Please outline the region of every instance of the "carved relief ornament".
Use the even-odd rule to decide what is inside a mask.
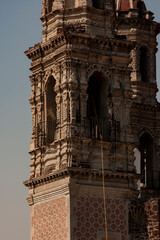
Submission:
[[[86,77],[88,81],[89,79],[94,73],[95,72],[97,71],[100,72],[105,75],[105,78],[107,78],[109,82],[110,85],[111,83],[111,75],[109,67],[104,66],[104,65],[97,64],[93,64],[89,66],[86,71]]]

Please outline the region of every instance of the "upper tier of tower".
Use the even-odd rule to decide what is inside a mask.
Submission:
[[[56,36],[62,29],[68,31],[83,33],[89,34],[93,36],[98,36],[106,38],[114,38],[115,34],[115,30],[116,16],[124,16],[127,18],[133,17],[136,18],[145,18],[153,21],[153,14],[147,11],[145,4],[142,0],[80,0],[43,0],[41,19],[43,23],[43,35],[42,42],[45,42]]]
[[[60,9],[67,8],[65,9],[69,8],[71,9],[81,7],[88,7],[95,8],[101,10],[105,10],[109,8],[115,7],[117,9],[115,10],[126,11],[131,9],[144,8],[142,9],[146,10],[145,4],[143,0],[80,0],[82,1],[76,0],[43,0],[42,15],[43,16],[53,11]]]
[[[82,1],[76,0],[43,0],[42,15],[43,16],[53,11],[61,9],[72,9],[82,7],[80,8],[87,7],[92,7],[97,9],[102,10],[108,9],[109,5],[111,7],[112,4],[112,8],[115,2],[115,0],[80,0]]]
[[[68,30],[76,32],[84,32],[93,36],[100,36],[110,38],[114,37],[113,36],[114,8],[115,10],[114,4],[114,0],[80,0],[82,1],[76,0],[43,0],[43,3],[41,19],[43,23],[43,42],[47,41],[58,34],[62,29]]]
[[[141,134],[149,128],[149,132],[160,133],[155,128],[158,124],[159,105],[156,99],[157,88],[156,77],[156,56],[157,46],[156,37],[160,30],[160,25],[153,21],[153,13],[147,11],[142,1],[128,1],[124,11],[124,1],[106,0],[43,0],[42,16],[43,28],[43,41],[24,53],[32,60],[30,71],[32,71],[31,82],[32,90],[30,98],[33,126],[30,153],[32,157],[31,168],[31,178],[35,177],[68,167],[75,166],[83,166],[93,169],[101,169],[100,135],[104,139],[105,146],[104,155],[106,159],[105,168],[112,171],[134,171],[134,163],[133,148],[137,147]],[[125,147],[126,142],[132,145]],[[150,153],[148,158],[152,159]],[[126,157],[126,148],[128,152]]]

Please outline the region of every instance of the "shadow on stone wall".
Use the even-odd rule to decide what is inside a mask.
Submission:
[[[130,204],[129,211],[129,227],[130,239],[133,240],[151,240],[149,239],[155,240],[159,240],[160,238],[160,199],[158,198],[151,198],[153,199],[145,200],[140,199],[135,201],[134,201]]]

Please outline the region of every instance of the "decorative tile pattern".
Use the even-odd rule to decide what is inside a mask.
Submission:
[[[34,215],[32,219],[32,223],[33,235],[32,240],[66,240],[67,238],[67,232],[68,230],[66,224],[67,213],[68,209],[67,210],[65,198],[59,198],[61,199],[52,200],[52,201],[39,204],[34,207]]]
[[[73,215],[75,220],[74,225],[73,231],[74,239],[77,240],[97,240],[98,238],[98,234],[105,231],[104,208],[103,198],[89,197],[79,197],[77,200],[77,205],[73,207]],[[128,227],[127,216],[128,212],[127,211],[127,205],[126,201],[124,201],[116,199],[109,199],[106,201],[106,205],[107,209],[106,208],[107,216],[107,222],[108,232],[114,232],[121,233],[122,238],[120,239],[123,240],[127,240],[127,225]]]

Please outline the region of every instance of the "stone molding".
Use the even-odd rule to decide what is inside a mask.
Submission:
[[[28,203],[30,206],[38,203],[46,201],[50,201],[52,199],[58,198],[65,195],[69,194],[69,188],[68,184],[65,184],[59,187],[52,188],[52,190],[46,190],[39,193],[30,194],[27,198]]]
[[[101,37],[93,37],[88,34],[83,35],[83,34],[71,32],[67,32],[65,31],[60,34],[57,35],[59,36],[54,37],[48,41],[42,44],[42,43],[37,44],[33,47],[26,51],[25,52],[26,56],[30,59],[33,60],[36,58],[42,57],[43,53],[47,53],[48,49],[54,49],[54,50],[61,47],[64,44],[73,44],[76,40],[76,43],[84,43],[86,46],[87,42],[89,45],[91,41],[92,44],[99,44],[99,46],[103,47],[103,48],[107,46],[118,47],[129,47],[133,48],[135,45],[135,43],[130,41],[122,40],[114,38],[115,39],[108,39]]]
[[[33,189],[38,186],[43,185],[50,182],[56,181],[63,178],[67,176],[73,177],[74,176],[86,176],[94,179],[98,178],[96,179],[102,178],[102,171],[100,170],[95,170],[87,168],[83,168],[71,167],[70,168],[62,169],[49,174],[48,175],[35,178],[31,179],[33,180],[28,180],[24,182],[24,184],[25,186],[31,188],[29,189]],[[135,173],[121,172],[117,172],[105,171],[104,173],[105,179],[127,179],[133,181],[138,181],[138,180],[140,177],[140,175]]]

